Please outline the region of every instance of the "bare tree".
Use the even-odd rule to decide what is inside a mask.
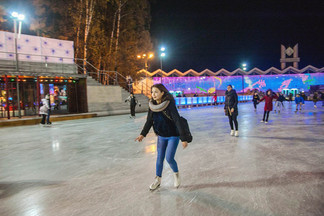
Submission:
[[[122,8],[127,2],[127,0],[122,3],[122,0],[119,0],[117,12],[118,17],[117,20],[117,30],[116,34],[115,51],[115,57],[114,55],[115,61],[114,70],[117,71],[117,66],[118,46],[119,42],[120,26],[121,16]]]
[[[113,42],[114,35],[116,23],[117,9],[114,15],[113,22],[112,32],[111,30],[111,32],[110,43],[108,55],[109,56],[111,55]]]
[[[81,24],[83,12],[83,0],[80,0],[79,7],[78,6],[79,12],[79,17],[77,25],[77,31],[76,42],[76,46],[75,44],[76,50],[75,56],[77,59],[78,55],[80,46],[79,42],[80,40]]]
[[[91,25],[91,23],[93,15],[95,3],[95,0],[86,0],[86,15],[85,19],[86,23],[85,24],[84,41],[84,60],[83,64],[84,68],[84,74],[86,74],[86,70],[87,52],[87,41]]]

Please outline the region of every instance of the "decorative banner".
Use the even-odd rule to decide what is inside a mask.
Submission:
[[[74,52],[73,41],[60,40],[54,39],[35,36],[21,34],[21,37],[18,39],[17,48],[19,55],[19,60],[22,61],[42,62],[57,63],[63,63],[72,64],[74,61]],[[14,33],[0,31],[0,55],[0,59],[9,60],[15,60],[15,42]],[[9,52],[7,53],[1,53],[2,52]]]
[[[312,73],[308,74],[300,74],[268,75],[256,75],[234,76],[222,76],[217,78],[213,76],[199,77],[163,77],[161,80],[161,77],[153,77],[154,84],[162,82],[170,91],[181,91],[186,94],[199,93],[212,93],[216,90],[225,90],[230,83],[238,92],[242,91],[244,84],[244,92],[250,91],[256,89],[260,91],[266,91],[267,89],[271,89],[276,92],[282,92],[283,89],[287,89],[296,88],[302,90],[308,90],[311,85],[324,85],[324,73]]]

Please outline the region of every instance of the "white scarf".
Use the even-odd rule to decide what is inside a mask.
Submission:
[[[160,112],[166,109],[170,102],[171,101],[167,100],[161,103],[162,104],[154,105],[151,100],[149,103],[149,107],[151,111],[156,112]]]

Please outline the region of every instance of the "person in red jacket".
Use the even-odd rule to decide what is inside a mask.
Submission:
[[[264,119],[260,121],[263,122],[268,123],[268,122],[270,111],[272,111],[273,107],[273,102],[272,104],[273,99],[277,99],[278,97],[277,95],[273,93],[271,89],[269,89],[268,91],[267,89],[266,95],[258,102],[260,102],[264,100],[265,100],[264,113],[263,118]]]
[[[215,93],[212,99],[214,103],[215,107],[216,106],[218,105],[217,100],[217,91],[215,91]]]

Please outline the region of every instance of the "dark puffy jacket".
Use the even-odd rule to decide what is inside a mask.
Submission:
[[[277,100],[277,101],[282,102],[286,100],[284,96],[283,95],[279,95],[278,99]]]
[[[234,108],[234,110],[233,114],[239,115],[238,114],[238,106],[237,108],[238,102],[238,97],[236,92],[233,88],[231,91],[226,91],[225,94],[225,106],[224,108],[226,111],[227,112],[233,108]]]
[[[165,110],[164,110],[160,112],[154,112],[149,109],[146,122],[141,133],[144,137],[146,136],[152,126],[153,126],[154,131],[158,136],[167,137],[176,136],[180,136],[180,140],[183,141],[189,141],[186,138],[185,132],[181,126],[180,117],[174,101],[170,101],[170,103]],[[162,113],[165,112],[165,114]]]
[[[256,103],[260,100],[259,95],[253,95],[253,97],[252,101]]]

